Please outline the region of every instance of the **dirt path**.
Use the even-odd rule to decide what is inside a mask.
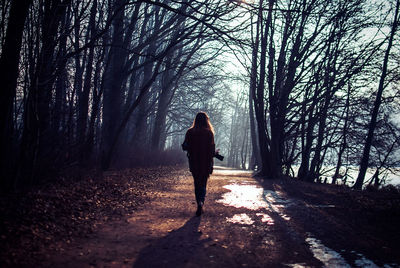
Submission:
[[[263,187],[249,173],[217,168],[209,181],[204,214],[200,217],[194,217],[196,206],[194,200],[192,180],[189,173],[176,178],[171,178],[170,184],[162,185],[155,199],[130,216],[103,226],[95,233],[86,238],[79,239],[71,244],[65,244],[61,252],[53,253],[43,266],[54,267],[324,267],[342,267],[376,265],[357,252],[339,254],[323,245],[320,238],[309,232],[295,221],[308,221],[304,202],[288,197],[271,182],[263,183]],[[313,204],[323,210],[330,209],[329,204]],[[289,212],[295,213],[301,211],[301,215],[292,216]],[[399,267],[394,264],[386,267]],[[347,260],[342,256],[350,256]]]

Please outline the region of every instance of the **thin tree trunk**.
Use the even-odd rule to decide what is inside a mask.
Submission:
[[[336,182],[340,175],[340,169],[342,164],[342,160],[343,154],[347,146],[347,135],[348,127],[350,103],[350,86],[349,84],[348,89],[346,103],[345,107],[346,111],[345,120],[342,132],[343,138],[343,140],[340,146],[338,154],[338,159],[336,167],[335,172],[332,179],[332,184],[336,184]]]
[[[79,95],[78,102],[78,110],[77,129],[77,133],[78,143],[80,147],[80,157],[79,161],[82,165],[88,158],[88,152],[86,152],[86,133],[88,121],[89,96],[90,92],[92,79],[94,56],[94,46],[90,46],[89,50],[84,81],[82,90]],[[96,35],[96,24],[95,26],[96,18],[97,4],[97,0],[94,0],[92,5],[90,18],[89,21],[90,36],[92,37]]]
[[[165,131],[167,113],[168,111],[168,106],[170,102],[173,86],[172,80],[174,75],[173,74],[172,65],[173,55],[168,55],[166,61],[165,66],[165,70],[162,76],[161,81],[161,91],[159,95],[157,109],[157,113],[155,117],[153,131],[151,139],[151,146],[153,150],[158,151],[163,150],[164,144],[161,144],[161,138]],[[181,55],[176,56],[180,57]]]
[[[382,71],[380,79],[377,93],[369,125],[367,137],[364,147],[362,158],[360,162],[360,168],[358,176],[354,185],[354,189],[361,190],[364,182],[366,171],[368,167],[371,147],[373,139],[379,110],[382,100],[382,94],[384,89],[384,85],[385,79],[387,75],[387,70],[390,52],[393,44],[393,40],[397,29],[399,16],[399,10],[400,0],[396,0],[396,5],[392,27],[390,34],[388,45],[384,57]]]
[[[120,7],[124,4],[124,0],[113,1],[113,11],[118,13],[115,17],[113,22],[112,43],[108,57],[110,57],[110,63],[104,75],[106,76],[103,98],[103,116],[101,154],[101,165],[103,170],[109,169],[110,161],[109,157],[113,141],[116,136],[117,130],[121,117],[122,92],[123,70],[126,59],[122,58],[123,34],[124,27],[123,23],[124,17],[124,9],[120,10]]]
[[[62,4],[57,0],[45,2],[45,8],[43,21],[41,26],[43,30],[42,45],[35,68],[35,74],[28,95],[24,112],[24,127],[21,144],[20,153],[20,165],[15,183],[16,187],[23,181],[27,184],[31,184],[36,183],[39,177],[46,175],[54,165],[55,156],[54,155],[55,150],[54,145],[55,139],[51,135],[50,120],[51,116],[51,112],[50,108],[53,86],[56,76],[54,75],[55,71],[55,50],[57,43],[58,26],[71,1],[67,1]]]
[[[258,140],[255,122],[254,113],[254,108],[253,101],[252,90],[249,90],[250,95],[249,98],[249,118],[250,126],[251,144],[251,148],[252,148],[249,166],[249,169],[253,170],[261,168],[260,167],[260,162],[261,164],[260,156]]]

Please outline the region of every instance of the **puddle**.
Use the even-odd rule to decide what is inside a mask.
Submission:
[[[386,264],[382,266],[385,268],[396,268],[400,267],[400,265],[395,263],[391,263],[393,264]]]
[[[264,190],[264,197],[268,204],[268,209],[273,212],[277,213],[283,219],[287,221],[291,218],[287,215],[283,213],[282,208],[284,208],[290,206],[294,201],[288,199],[284,199],[281,197],[282,193],[278,191]]]
[[[362,258],[355,261],[355,264],[357,267],[361,267],[365,268],[363,267],[372,268],[376,268],[380,267],[378,266],[373,262],[372,261],[367,259],[361,254],[358,255]],[[383,267],[391,267],[386,265]]]
[[[261,209],[278,214],[284,220],[289,221],[290,217],[283,213],[283,209],[293,204],[296,201],[289,199],[284,199],[282,193],[278,191],[265,190],[261,187],[250,182],[251,181],[247,181],[242,184],[234,183],[223,187],[231,191],[222,195],[222,199],[215,201],[228,206],[232,206],[238,208],[245,208],[253,211]],[[311,234],[307,234],[306,242],[309,246],[314,257],[322,262],[325,267],[351,267],[342,256],[341,254],[323,245],[321,241],[315,238]],[[250,218],[246,213],[236,214],[230,218],[226,218],[227,222],[244,225],[252,225],[256,222]],[[371,268],[378,267],[375,263],[367,259],[361,254],[352,251],[351,254],[356,254],[357,258],[353,265],[356,267],[367,267]],[[274,225],[275,221],[266,213],[256,213],[257,220],[267,225]],[[300,268],[308,266],[302,262],[296,264],[284,264],[290,267]],[[334,205],[317,204],[308,206],[322,208],[334,208]],[[383,268],[400,267],[396,264],[385,264]],[[264,243],[273,243],[273,241],[266,241]]]
[[[243,213],[241,214],[236,214],[232,217],[230,218],[226,218],[228,222],[240,224],[247,225],[252,225],[254,222],[247,214]]]
[[[283,265],[288,266],[294,268],[305,268],[310,267],[306,265],[308,264],[302,263],[298,263],[300,264],[285,264]]]
[[[238,184],[234,183],[223,187],[231,191],[226,193],[222,194],[222,199],[216,201],[227,206],[232,206],[238,208],[245,208],[250,210],[254,210],[265,209],[271,212],[277,213],[283,220],[289,221],[290,219],[289,215],[284,214],[282,209],[292,204],[294,201],[282,198],[282,193],[278,191],[265,190],[261,187],[257,185],[252,184],[249,182],[244,182],[244,184]],[[273,219],[267,214],[259,213],[255,215],[262,216],[261,221],[269,224],[273,224]]]
[[[339,253],[323,245],[320,240],[317,239],[310,236],[306,238],[306,242],[310,245],[310,249],[315,257],[323,263],[325,267],[351,267],[343,258]]]
[[[349,265],[341,255],[341,254],[323,245],[321,241],[309,235],[308,239],[306,237],[306,242],[310,245],[310,249],[313,253],[314,257],[321,261],[324,265],[324,267],[353,267]],[[370,268],[376,268],[380,267],[375,264],[375,263],[356,251],[351,251],[351,253],[356,255],[359,259],[354,262],[355,267]],[[389,264],[386,264],[382,267],[388,268],[393,267]],[[341,251],[344,252],[344,250]]]
[[[222,199],[216,201],[228,206],[232,206],[238,208],[246,208],[250,210],[256,210],[267,207],[268,203],[264,200],[263,195],[263,188],[259,187],[255,185],[247,185],[233,184],[224,186],[224,188],[230,190],[230,192],[225,193],[222,195]]]
[[[268,225],[272,225],[274,224],[274,220],[267,214],[263,213],[256,213],[257,216],[262,216],[261,221],[262,222],[267,224]]]

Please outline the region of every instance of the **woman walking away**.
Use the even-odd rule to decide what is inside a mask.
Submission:
[[[183,150],[187,150],[188,153],[189,167],[194,179],[195,197],[196,197],[197,207],[196,215],[198,216],[202,215],[205,198],[207,181],[209,176],[213,170],[213,159],[215,152],[214,131],[208,116],[205,112],[198,112],[192,125],[188,130],[186,134],[184,143],[182,145]]]

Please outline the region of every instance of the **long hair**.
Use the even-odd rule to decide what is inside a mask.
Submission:
[[[209,129],[213,134],[214,132],[214,130],[212,125],[210,122],[208,115],[204,112],[198,112],[196,116],[191,127],[192,128],[198,129],[201,128]]]

